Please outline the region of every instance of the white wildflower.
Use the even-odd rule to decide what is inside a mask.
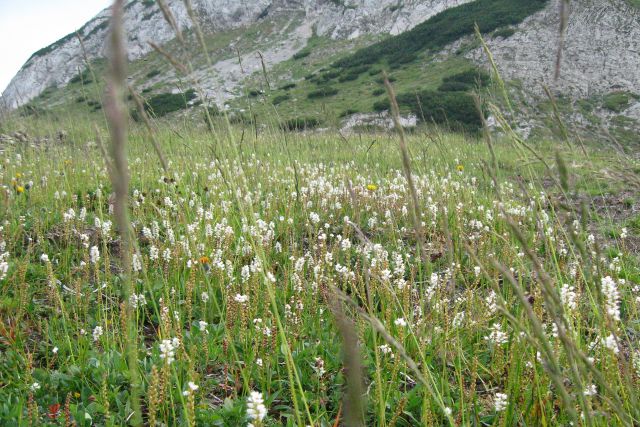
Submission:
[[[394,321],[394,323],[395,325],[401,327],[406,327],[407,325],[407,323],[405,319],[403,318],[399,318]]]
[[[494,397],[494,407],[496,412],[500,412],[504,411],[507,407],[507,401],[508,397],[507,394],[501,393],[496,393]]]
[[[267,410],[264,404],[263,396],[260,392],[252,391],[249,396],[247,402],[247,415],[250,420],[259,422],[263,420],[267,414]]]
[[[93,339],[94,341],[98,341],[103,334],[103,328],[100,326],[96,326],[93,331],[92,333]]]
[[[495,323],[492,327],[492,331],[489,335],[485,337],[485,341],[486,340],[494,344],[499,346],[507,343],[508,337],[506,333],[502,331],[502,327],[499,323]]]
[[[620,321],[620,310],[619,306],[620,302],[620,296],[617,285],[614,279],[608,276],[601,279],[602,288],[602,292],[605,298],[605,307],[608,315],[615,321]]]
[[[597,389],[596,385],[592,384],[590,385],[588,385],[583,392],[583,395],[586,396],[595,396],[597,393]]]
[[[97,264],[100,260],[100,252],[98,247],[96,246],[92,246],[90,250],[90,260],[92,264]]]

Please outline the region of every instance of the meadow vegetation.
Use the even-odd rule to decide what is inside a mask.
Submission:
[[[3,133],[20,128],[43,137],[61,126],[69,132],[68,143],[6,144],[2,146],[2,237],[0,361],[0,417],[5,425],[74,423],[122,426],[131,414],[129,369],[124,355],[126,322],[135,324],[137,369],[142,378],[144,422],[201,425],[333,425],[345,416],[343,401],[347,385],[341,322],[351,324],[362,366],[357,379],[363,384],[361,425],[550,424],[632,425],[638,418],[637,391],[640,369],[637,334],[638,299],[637,229],[585,194],[596,194],[609,201],[638,187],[638,164],[630,165],[612,150],[589,148],[587,153],[544,141],[534,146],[539,158],[508,138],[493,141],[493,153],[481,139],[431,131],[408,137],[417,207],[413,203],[393,134],[373,134],[363,138],[283,133],[277,129],[249,132],[159,125],[155,131],[170,168],[164,172],[142,128],[131,128],[129,211],[132,219],[134,295],[122,301],[121,238],[114,226],[112,186],[91,126],[71,118],[4,122]],[[264,411],[259,410],[251,391],[262,392]],[[134,318],[125,318],[124,304],[133,306]],[[418,233],[411,218],[415,211],[421,220]]]
[[[402,90],[396,98],[390,80],[378,81],[391,55],[373,67],[356,59],[310,77],[317,93],[301,91],[300,84],[283,85],[268,117],[258,121],[253,110],[236,114],[208,105],[193,105],[194,116],[181,112],[202,88],[149,96],[128,122],[120,120],[115,95],[127,79],[115,54],[109,95],[97,114],[72,108],[56,112],[27,109],[0,118],[0,425],[40,425],[338,426],[539,425],[631,426],[640,423],[640,382],[640,238],[637,212],[640,164],[623,146],[587,143],[564,129],[562,140],[525,140],[516,132],[501,78],[456,64],[456,71],[436,75],[425,90]],[[280,116],[277,107],[304,92],[311,103],[340,96],[333,84],[350,84],[366,73],[378,84],[371,87],[397,121],[399,111],[419,112],[424,122],[409,133],[402,129],[346,134],[331,128],[311,133],[324,122],[302,109],[296,117]],[[490,8],[475,11],[485,20],[484,33],[519,21],[545,2],[493,1]],[[98,81],[74,107],[99,94]],[[456,8],[435,22],[448,23],[463,9]],[[491,133],[484,118],[490,114],[496,123]],[[252,98],[266,97],[257,88]]]

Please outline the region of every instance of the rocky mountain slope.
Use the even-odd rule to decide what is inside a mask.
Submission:
[[[193,0],[193,7],[201,24],[208,32],[219,33],[240,27],[246,27],[261,21],[287,17],[300,17],[296,25],[288,27],[288,32],[282,41],[301,49],[312,34],[311,28],[314,27],[318,35],[335,39],[359,37],[363,35],[380,33],[397,34],[403,32],[439,12],[470,0],[365,0],[247,0],[242,2],[235,0]],[[4,102],[12,108],[25,104],[51,86],[59,86],[67,83],[84,68],[85,58],[90,61],[106,56],[106,37],[110,12],[106,9],[80,29],[55,43],[35,53],[22,68],[3,93]],[[152,50],[148,41],[161,45],[175,38],[175,33],[154,1],[134,0],[126,6],[125,25],[128,35],[128,51],[130,60],[139,59]],[[168,0],[166,3],[181,30],[190,29],[193,24],[182,0]],[[277,50],[264,55],[272,63],[288,59],[296,52],[296,48],[286,48],[286,55],[279,55]],[[225,74],[226,64],[222,63],[215,66],[215,71]]]
[[[542,87],[548,85],[556,97],[562,112],[574,122],[593,129],[614,125],[629,135],[640,123],[640,11],[630,0],[571,0],[560,80],[553,79],[559,35],[559,0],[535,0],[531,15],[508,26],[512,5],[502,0],[246,0],[192,0],[196,18],[204,30],[210,61],[206,60],[193,33],[193,23],[182,0],[165,0],[187,41],[185,45],[177,43],[175,33],[154,0],[134,0],[127,5],[126,22],[131,79],[140,92],[150,95],[186,91],[185,80],[198,83],[198,98],[242,111],[254,102],[278,105],[285,117],[295,114],[314,116],[332,111],[341,117],[374,113],[380,92],[375,70],[391,68],[400,91],[441,90],[441,83],[454,74],[476,66],[490,70],[486,55],[471,32],[472,23],[492,17],[502,24],[481,29],[510,90],[528,107],[544,112],[546,99]],[[34,100],[45,99],[40,105],[49,106],[86,98],[86,93],[74,85],[89,63],[99,68],[100,60],[106,56],[105,37],[108,32],[109,10],[105,10],[79,30],[34,54],[3,92],[2,102],[13,109]],[[373,60],[355,74],[334,65],[360,48],[372,45],[381,40],[389,40],[385,49],[397,42],[399,52],[408,44],[423,43],[425,47],[413,52],[408,60],[398,64],[383,61],[376,67]],[[191,69],[187,79],[180,75],[148,45],[150,41],[163,46],[180,59],[188,58]],[[462,16],[463,28],[450,30],[438,22],[450,18],[450,27],[457,27],[456,16]],[[262,72],[262,59],[273,82],[265,84]],[[440,45],[432,40],[443,39],[442,32],[449,33],[446,45]],[[521,126],[545,125],[544,121]]]

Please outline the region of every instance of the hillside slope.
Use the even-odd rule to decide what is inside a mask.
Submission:
[[[550,107],[542,89],[546,83],[554,94],[560,111],[569,123],[595,132],[607,127],[619,139],[633,141],[640,123],[640,10],[625,0],[588,0],[571,2],[560,80],[554,81],[555,62],[559,38],[559,0],[512,1],[500,0],[252,0],[240,3],[232,0],[193,0],[198,22],[204,29],[209,61],[201,50],[182,0],[166,1],[188,42],[179,44],[156,2],[135,0],[126,6],[131,83],[147,98],[166,97],[198,89],[179,109],[200,103],[224,107],[242,116],[247,112],[269,115],[277,105],[278,117],[298,123],[345,126],[379,120],[385,98],[379,78],[381,69],[389,70],[400,94],[411,104],[420,93],[419,101],[434,100],[429,106],[445,113],[440,119],[447,124],[453,111],[470,118],[468,91],[473,89],[472,81],[456,81],[477,66],[490,70],[486,55],[473,34],[473,25],[478,23],[512,95],[527,112],[519,127],[528,135],[533,128],[548,129],[554,127],[547,119]],[[109,10],[104,11],[78,31],[82,44],[75,33],[34,54],[4,92],[3,102],[13,108],[29,103],[38,108],[65,107],[88,104],[94,112],[100,108],[102,78],[92,84],[86,68],[89,63],[98,74],[104,70],[105,40]],[[188,75],[178,75],[172,66],[148,45],[149,40],[162,45],[169,52],[192,68]],[[405,106],[417,116],[424,115],[423,105]],[[471,117],[463,126],[475,125],[477,120]],[[262,59],[267,70],[266,80],[262,70]],[[429,113],[422,119],[430,121],[435,118]]]
[[[193,0],[194,9],[201,24],[209,34],[217,34],[241,27],[248,27],[264,21],[271,21],[300,16],[297,25],[287,27],[289,34],[284,34],[281,42],[292,42],[311,37],[311,27],[316,28],[316,34],[334,39],[355,38],[367,34],[389,33],[397,35],[441,11],[470,0],[409,0],[401,2],[394,0],[250,0],[239,2],[235,0]],[[76,75],[85,68],[85,53],[89,62],[106,56],[105,37],[108,31],[108,19],[110,12],[106,9],[80,29],[34,54],[21,69],[3,93],[4,103],[12,108],[23,105],[40,94],[48,87],[65,85]],[[148,41],[161,45],[175,38],[175,33],[165,20],[158,5],[152,0],[134,0],[127,4],[125,23],[128,35],[128,52],[130,60],[137,60],[152,50]],[[182,0],[167,0],[166,4],[172,12],[180,29],[187,30],[193,26]],[[287,49],[287,54],[280,58],[275,55],[264,55],[274,63],[289,58],[295,53],[295,49]],[[224,73],[228,67],[223,63],[217,65],[213,70]],[[265,41],[258,37],[255,41],[256,46]]]

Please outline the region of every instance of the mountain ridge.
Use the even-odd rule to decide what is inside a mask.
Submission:
[[[394,9],[399,4],[397,0],[352,0],[340,3],[332,0],[251,0],[240,3],[234,0],[193,0],[194,10],[207,31],[214,33],[250,25],[264,19],[270,19],[275,15],[303,13],[307,21],[313,24],[318,35],[326,35],[335,39],[356,38],[366,34],[377,34],[381,33],[398,34],[418,24],[429,17],[443,10],[471,0],[409,0],[402,3],[402,7]],[[12,109],[23,105],[42,93],[47,87],[67,84],[84,67],[85,55],[89,61],[106,57],[105,36],[108,30],[109,7],[78,30],[33,54],[3,92],[4,103]],[[134,0],[126,5],[125,21],[128,37],[128,55],[130,60],[137,60],[152,50],[148,41],[161,45],[175,39],[175,32],[166,21],[157,5],[146,1]],[[171,0],[166,3],[175,18],[177,26],[182,30],[191,29],[192,23],[183,2],[179,0]]]

